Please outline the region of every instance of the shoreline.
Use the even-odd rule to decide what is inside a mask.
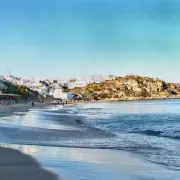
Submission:
[[[59,175],[62,180],[79,180],[75,177],[81,177],[98,180],[98,175],[91,176],[90,168],[95,169],[98,167],[97,172],[100,175],[104,175],[103,179],[107,180],[112,178],[113,180],[126,179],[132,179],[130,180],[141,179],[146,180],[151,178],[164,180],[168,176],[171,180],[171,173],[174,178],[173,180],[177,180],[180,175],[173,170],[171,171],[166,167],[161,166],[157,163],[152,163],[137,155],[129,153],[126,150],[115,148],[110,149],[105,146],[101,147],[102,146],[83,147],[90,144],[87,142],[92,139],[97,139],[106,138],[111,139],[111,134],[102,132],[94,129],[81,127],[81,117],[69,114],[68,113],[68,109],[66,112],[66,107],[61,109],[57,108],[49,113],[41,109],[50,105],[48,104],[36,104],[34,108],[29,104],[18,104],[10,106],[5,106],[2,112],[8,111],[9,117],[2,118],[1,134],[2,134],[0,146],[0,159],[2,155],[5,161],[7,156],[12,158],[9,159],[11,160],[15,159],[8,152],[14,151],[10,149],[5,149],[4,157],[1,152],[1,146],[16,149],[24,153],[23,157],[27,154],[37,159],[42,165],[42,167]],[[31,172],[28,166],[25,170],[17,165],[21,159],[16,158],[17,161],[10,161],[11,168],[6,168],[7,177],[9,173],[16,165],[15,171],[21,175],[24,171],[28,173],[32,172],[31,179],[46,179],[39,176],[39,177],[34,176],[33,170],[35,169],[41,172],[45,175],[47,171],[38,166],[39,167],[31,167],[32,171]],[[32,113],[39,113],[37,109],[44,111],[43,118],[33,121]],[[29,113],[25,116],[19,117],[10,116],[15,112],[28,112],[30,108],[30,112],[33,108],[36,112]],[[88,140],[80,147],[76,146],[75,140],[79,144],[85,140]],[[113,171],[106,175],[105,175],[106,168]],[[63,129],[63,126],[69,126],[71,129]],[[145,168],[146,174],[142,172],[142,168]],[[75,170],[73,172],[69,172],[70,168]],[[136,178],[136,173],[139,173],[139,177]],[[4,121],[9,122],[3,126]],[[57,123],[57,127],[49,125],[56,124]],[[23,177],[22,180],[26,179],[29,180],[27,177]],[[115,170],[117,165],[120,169]],[[15,174],[13,177],[20,176]],[[1,171],[0,169],[0,180],[1,178]],[[12,180],[21,180],[20,178]],[[76,122],[80,119],[80,123]],[[23,122],[31,122],[30,124]],[[35,122],[35,126],[33,126],[33,122]],[[154,173],[149,173],[150,170]],[[70,175],[73,177],[69,179]],[[3,180],[10,180],[4,178]],[[79,161],[79,168],[78,169],[78,163]],[[128,158],[129,154],[131,158]],[[46,180],[52,180],[50,178]],[[16,121],[14,125],[14,120]]]
[[[100,100],[84,101],[72,102],[68,103],[68,105],[85,104],[95,103],[102,102],[110,102],[108,103],[115,102],[134,102],[138,101],[136,102],[147,101],[158,101],[173,100],[180,100],[180,97],[176,97],[174,98],[154,98],[150,99],[152,98],[144,99],[126,99],[112,100],[108,99]],[[55,105],[53,104],[48,104],[51,105]]]
[[[107,102],[119,102],[124,101],[122,102],[126,101],[124,102],[129,101],[127,102],[131,101],[129,102],[133,101],[131,102],[138,101],[152,101],[150,100],[154,101],[159,100],[159,101],[163,100],[161,101],[166,100],[175,100],[175,99],[179,100],[180,98],[180,97],[175,97],[165,98],[159,97],[161,98],[139,98],[131,97],[133,98],[129,97],[129,99],[111,99],[97,100],[98,103],[98,101]]]
[[[101,100],[96,102],[109,102],[107,103],[116,102],[142,102],[155,101],[159,101],[174,100],[180,100],[180,98],[173,98],[169,99],[170,98],[166,99],[141,99],[127,100]]]
[[[40,104],[36,104],[33,108],[31,104],[16,104],[5,106],[7,105],[0,105],[0,117],[3,117],[10,116],[17,112],[27,112],[30,110],[28,109],[33,109],[44,108],[48,106],[47,104],[42,104],[38,103]]]
[[[60,180],[57,175],[41,167],[41,166],[38,161],[34,159],[31,155],[24,154],[24,153],[14,148],[10,148],[4,147],[1,145],[0,146],[0,160],[1,158],[0,164],[1,168],[0,169],[0,179],[5,180],[25,180],[23,179],[29,180],[34,179],[53,180]]]
[[[0,105],[0,117],[3,117],[10,116],[17,112],[29,112],[29,110],[43,108],[54,105],[56,104],[46,103],[37,103],[33,108],[31,104],[16,104],[5,106],[7,105]],[[68,105],[88,104],[92,103],[96,103],[101,102],[99,103],[107,102],[105,103],[118,102],[132,102],[155,101],[175,100],[179,100],[180,98],[180,97],[173,97],[171,98],[157,98],[139,99],[127,99],[113,100],[107,99],[101,100],[83,101],[73,102],[69,102]],[[61,104],[57,104],[55,105],[59,105]]]
[[[11,127],[5,126],[0,127],[2,133],[9,134],[14,133],[16,137],[12,137],[6,142],[14,143],[12,142],[17,142],[18,140],[24,144],[29,144],[36,139],[38,140],[37,143],[43,142],[45,136],[51,137],[52,141],[57,139],[61,140],[84,139],[92,139],[96,138],[96,136],[101,139],[102,138],[111,138],[116,136],[115,134],[84,126],[84,124],[81,117],[75,115],[67,114],[66,113],[66,108],[65,108],[55,111],[44,111],[45,114],[47,119],[51,119],[55,122],[60,124],[58,128],[52,127],[52,128],[47,125],[46,126],[46,122],[38,122],[41,124],[36,124],[28,126],[26,122],[27,122],[28,115],[27,113],[27,117],[24,121],[20,116],[19,121],[20,122],[25,124],[20,128],[15,126]],[[50,106],[46,104],[42,104],[36,105],[32,108],[31,104],[27,105],[20,104],[22,105],[16,105],[5,107],[2,110],[0,107],[0,117],[5,118],[4,122],[5,121],[9,119],[9,120],[13,121],[14,116],[13,118],[14,113],[19,112],[23,114],[23,112],[27,112],[35,110],[44,109],[44,108]],[[26,138],[22,137],[22,133],[23,134],[28,136]],[[55,114],[57,113],[58,115]]]
[[[146,161],[141,158],[130,153],[122,150],[91,149],[68,148],[64,147],[60,148],[54,147],[47,147],[32,145],[23,145],[1,144],[3,147],[16,149],[21,151],[29,156],[35,157],[38,161],[42,163],[43,167],[49,171],[55,172],[62,180],[79,180],[79,176],[83,179],[93,179],[98,180],[102,178],[103,179],[107,180],[111,179],[115,180],[124,179],[135,180],[140,179],[144,180],[153,179],[165,180],[164,179],[178,180],[180,178],[180,174],[176,171],[169,170],[160,165]],[[51,177],[54,174],[50,173]],[[47,180],[51,180],[50,178]]]

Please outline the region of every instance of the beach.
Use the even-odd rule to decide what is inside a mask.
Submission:
[[[174,100],[170,101],[162,101],[107,103],[104,102],[72,105],[64,106],[50,106],[38,105],[33,108],[29,105],[19,105],[12,107],[6,111],[6,109],[1,109],[1,116],[6,115],[0,118],[0,160],[2,156],[1,164],[0,179],[31,179],[47,179],[77,180],[81,179],[86,180],[94,179],[97,180],[101,179],[106,180],[110,179],[115,180],[123,179],[132,180],[147,180],[151,179],[170,180],[176,180],[180,179],[178,155],[179,143],[175,138],[162,137],[158,133],[158,127],[163,128],[162,123],[164,121],[166,126],[170,117],[174,124],[179,117],[179,100]],[[152,123],[157,119],[155,130],[149,130],[143,128],[147,127],[152,128]],[[142,126],[143,130],[139,133],[134,131]],[[28,173],[32,174],[29,177]],[[166,131],[168,127],[165,126]]]
[[[5,180],[23,180],[25,179],[30,180],[34,179],[53,180],[57,180],[59,179],[58,176],[49,171],[42,168],[41,167],[39,163],[32,157],[21,152],[17,150],[9,148],[0,147],[0,167],[1,165],[0,172],[0,179]]]
[[[0,4],[0,149],[0,180],[180,180],[180,57],[180,22],[180,0],[63,0],[2,0]]]
[[[179,180],[180,176],[178,172],[171,171],[167,171],[166,169],[152,163],[148,163],[140,158],[135,157],[129,153],[122,151],[113,150],[95,149],[80,148],[52,147],[21,145],[6,145],[6,147],[10,147],[16,149],[21,150],[23,153],[31,155],[37,159],[48,172],[50,171],[56,174],[63,180],[77,180],[81,179],[86,180],[96,179],[94,180],[103,179],[107,180],[110,179],[117,180],[121,179],[130,180],[150,180],[148,179],[157,180],[171,180],[169,179]],[[36,177],[32,179],[38,179]]]
[[[33,106],[29,103],[27,104],[18,104],[6,105],[8,106],[4,105],[0,105],[0,117],[3,117],[12,115],[16,112],[28,112],[30,108],[31,109],[43,108],[49,105],[45,104],[38,103],[34,106],[36,107],[31,107]]]
[[[1,159],[0,179],[5,180],[21,180],[25,179],[29,180],[34,179],[53,180],[60,179],[55,173],[51,173],[50,171],[43,169],[37,161],[31,156],[25,154],[20,151],[22,148],[15,150],[17,148],[11,148],[14,146],[9,145],[9,147],[0,147],[0,159]],[[48,136],[52,138],[57,136],[62,140],[69,140],[73,138],[93,138],[95,135],[102,138],[107,137],[108,134],[94,131],[84,131],[73,129],[69,131],[65,130],[57,131],[56,133],[54,129],[49,130],[49,132],[45,131],[46,130],[40,127],[39,131],[34,130],[33,135],[28,140],[28,136],[25,137],[26,142],[38,137],[40,141],[42,136],[42,140],[43,139]],[[9,106],[0,106],[0,117],[4,120],[13,118],[13,116],[17,116],[20,118],[31,110],[31,111],[45,108],[48,105],[42,104],[36,104],[35,107],[32,107],[31,104],[16,104]],[[62,124],[71,125],[77,125],[76,119],[72,117],[62,116],[61,119]],[[8,131],[11,135],[13,133],[13,129],[7,130],[2,128],[1,131],[2,134],[6,134]],[[18,136],[20,137],[24,131],[19,131]],[[12,139],[17,139],[17,133],[16,136],[10,138]],[[26,129],[25,134],[30,132]],[[29,130],[32,134],[33,129]],[[16,127],[14,130],[17,131]],[[53,131],[53,136],[52,134]]]
[[[0,167],[1,165],[0,172],[0,179],[5,180],[22,180],[26,179],[28,180],[35,179],[54,180],[58,180],[59,178],[54,174],[42,168],[41,167],[39,163],[31,156],[25,154],[20,151],[16,150],[12,148],[6,148],[1,146],[0,149]],[[17,112],[25,113],[28,112],[31,107],[31,104],[16,104],[7,106],[0,105],[0,117],[3,117],[10,116]],[[34,108],[42,108],[48,105],[41,104],[37,104]]]

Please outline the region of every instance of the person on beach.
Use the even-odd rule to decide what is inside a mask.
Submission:
[[[35,102],[32,102],[32,106],[33,108],[35,104],[33,103]]]

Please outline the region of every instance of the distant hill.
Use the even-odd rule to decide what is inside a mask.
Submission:
[[[71,91],[75,93],[78,93],[90,99],[101,100],[131,100],[152,99],[161,99],[176,98],[180,98],[180,84],[168,83],[159,79],[155,78],[146,77],[130,75],[131,76],[120,77],[113,80],[107,80],[100,83],[94,83],[81,88],[75,88]]]
[[[7,81],[0,80],[0,91],[7,94],[14,94],[21,95],[22,97],[27,99],[28,98],[33,98],[38,99],[35,97],[37,97],[39,93],[35,91],[34,91],[27,87],[23,85],[16,85],[11,82]]]

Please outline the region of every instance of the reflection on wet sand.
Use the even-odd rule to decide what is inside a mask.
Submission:
[[[3,147],[0,147],[0,179],[3,180],[30,180],[34,179],[53,180],[57,180],[59,179],[58,176],[44,169],[42,169],[38,162],[33,158],[32,157],[21,152],[17,150],[12,149]],[[24,149],[23,147],[23,152],[26,148],[27,150],[27,147]],[[34,153],[32,150],[31,153]]]
[[[70,148],[48,147],[32,146],[10,145],[5,146],[16,148],[14,149],[19,149],[23,152],[31,155],[37,158],[42,162],[45,167],[55,171],[56,173],[61,174],[62,172],[62,177],[68,171],[72,168],[74,168],[74,163],[77,164],[76,171],[77,174],[82,176],[88,175],[90,166],[91,170],[95,168],[100,168],[98,172],[102,171],[106,174],[107,178],[111,176],[116,180],[116,177],[129,179],[134,180],[139,178],[144,180],[149,179],[154,179],[158,178],[160,180],[171,179],[172,175],[174,178],[172,179],[177,180],[180,178],[180,174],[177,172],[169,171],[159,166],[153,165],[155,164],[148,163],[137,157],[135,157],[123,151],[110,150],[96,149]],[[67,168],[62,168],[65,166]],[[89,177],[92,177],[90,174]],[[95,176],[93,176],[96,180]],[[76,179],[76,177],[73,178]]]

